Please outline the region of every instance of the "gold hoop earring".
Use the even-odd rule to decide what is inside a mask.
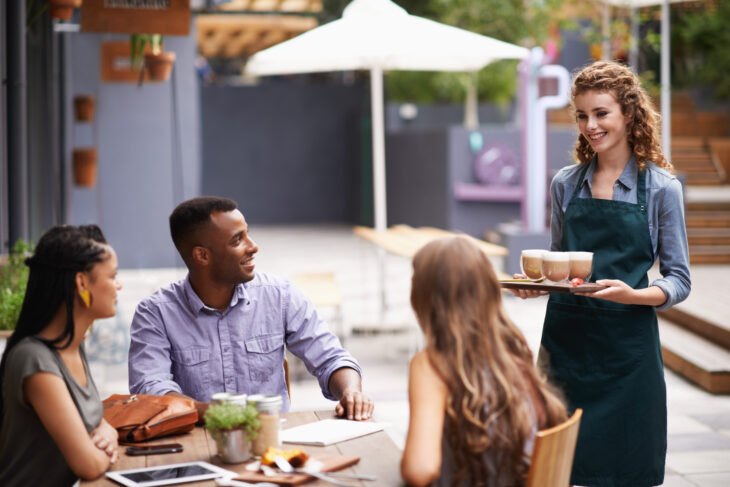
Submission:
[[[83,303],[85,308],[89,308],[91,303],[91,295],[89,290],[88,289],[80,292],[79,295]]]

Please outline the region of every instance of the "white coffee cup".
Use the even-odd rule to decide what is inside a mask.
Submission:
[[[579,278],[586,282],[587,282],[592,273],[593,261],[593,252],[577,251],[569,252],[570,258],[570,279]]]
[[[544,252],[542,262],[542,272],[546,279],[553,282],[559,282],[567,280],[570,274],[570,256],[568,252],[556,252],[551,251],[547,252]]]

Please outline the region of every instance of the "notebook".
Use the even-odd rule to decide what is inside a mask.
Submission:
[[[363,422],[340,419],[327,419],[321,421],[310,423],[284,430],[281,433],[281,441],[284,443],[291,443],[320,446],[325,446],[355,438],[377,432],[383,430],[383,425],[375,422]]]

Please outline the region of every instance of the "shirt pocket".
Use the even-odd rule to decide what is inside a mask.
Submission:
[[[283,371],[283,360],[284,338],[283,334],[276,334],[274,335],[264,335],[251,338],[245,341],[245,347],[248,354],[249,362],[249,375],[251,380],[257,382],[264,382],[277,377],[277,373]]]
[[[173,380],[178,383],[185,395],[196,396],[195,392],[202,392],[207,390],[211,382],[210,369],[211,353],[209,349],[205,348],[188,348],[184,349],[175,349],[171,350]]]

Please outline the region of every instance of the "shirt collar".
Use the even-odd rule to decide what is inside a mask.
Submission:
[[[207,310],[215,312],[220,312],[220,311],[205,305],[192,287],[189,274],[188,274],[184,280],[183,285],[184,292],[189,308],[197,317],[203,310]],[[235,289],[230,303],[228,309],[235,307],[240,301],[247,302],[249,301],[249,296],[245,288],[245,284],[238,284]]]
[[[637,179],[638,175],[636,161],[636,156],[632,152],[632,154],[624,169],[619,177],[617,181],[622,184],[625,188],[631,190],[637,183]],[[588,185],[588,186],[592,194],[592,181],[598,156],[594,155],[590,162],[584,178],[580,186]]]

